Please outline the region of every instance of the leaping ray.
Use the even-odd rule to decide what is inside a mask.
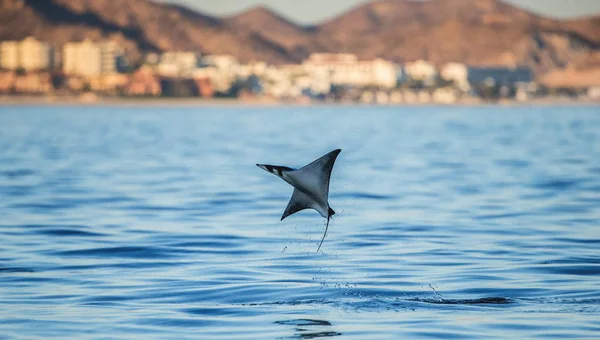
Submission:
[[[295,213],[305,209],[313,209],[319,212],[327,220],[325,232],[319,245],[317,252],[319,251],[326,235],[330,219],[335,213],[333,209],[329,206],[328,198],[330,178],[334,163],[341,149],[336,149],[323,156],[309,164],[297,170],[289,167],[259,164],[257,166],[281,178],[294,187],[292,196],[281,218],[281,220]]]

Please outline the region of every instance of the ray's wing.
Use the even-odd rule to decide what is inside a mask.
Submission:
[[[309,195],[327,210],[328,206],[328,197],[330,178],[334,163],[341,150],[340,149],[336,149],[305,166],[295,171],[287,173],[287,176],[304,192]],[[323,217],[327,216],[326,212]]]
[[[317,210],[318,204],[313,198],[301,191],[295,188],[292,196],[280,220],[282,220],[291,215],[302,210],[307,209],[313,209]]]
[[[264,170],[273,174],[279,177],[282,177],[284,171],[285,172],[290,171],[294,171],[294,169],[289,167],[272,165],[260,164],[256,164],[256,165]]]

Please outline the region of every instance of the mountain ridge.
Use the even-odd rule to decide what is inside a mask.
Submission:
[[[0,5],[0,40],[21,39],[27,36],[34,36],[57,46],[73,40],[112,38],[120,41],[135,60],[140,60],[144,53],[172,50],[187,50],[210,54],[231,54],[243,62],[260,60],[275,64],[299,62],[314,52],[342,52],[355,54],[362,59],[379,57],[398,62],[426,59],[438,65],[452,61],[476,65],[527,65],[539,72],[579,65],[587,60],[595,60],[600,48],[600,14],[583,18],[560,20],[541,16],[498,0],[430,0],[426,1],[380,0],[369,2],[351,9],[316,26],[299,25],[267,7],[258,6],[228,17],[216,17],[182,6],[155,2],[148,0],[1,0]]]

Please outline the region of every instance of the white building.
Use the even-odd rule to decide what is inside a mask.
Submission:
[[[455,103],[458,99],[458,98],[455,91],[451,88],[445,87],[441,88],[439,88],[434,90],[432,97],[433,101],[437,103],[446,104],[450,104]]]
[[[441,76],[444,80],[452,82],[456,85],[462,90],[466,91],[470,88],[468,78],[468,68],[465,64],[459,63],[446,63],[443,67],[440,73]]]
[[[236,71],[239,66],[239,64],[236,58],[230,55],[210,55],[204,56],[201,60],[201,65],[208,67],[215,67],[222,70],[228,70],[232,72]]]
[[[432,98],[431,94],[429,92],[425,91],[418,91],[417,94],[417,98],[418,102],[423,103],[427,103],[431,102]]]
[[[399,91],[391,91],[389,99],[390,99],[390,103],[394,104],[398,104],[403,102],[404,99],[403,94]]]
[[[403,90],[402,96],[403,98],[405,103],[412,104],[417,103],[419,99],[417,93],[411,90],[405,90],[404,92]]]
[[[1,43],[0,48],[0,66],[5,69],[14,70],[21,68],[28,72],[31,71],[45,70],[51,68],[53,65],[53,49],[46,43],[40,41],[32,37],[28,37],[22,41],[6,41]]]
[[[20,44],[15,41],[5,41],[0,44],[0,66],[4,69],[11,70],[15,70],[20,67]]]
[[[595,100],[600,100],[600,86],[593,86],[588,89],[588,93],[587,94],[590,99]]]
[[[329,75],[327,72],[314,72],[310,73],[304,65],[300,64],[286,64],[288,65],[283,65],[275,69],[279,74],[278,78],[282,79],[284,81],[289,81],[292,85],[294,93],[299,93],[299,95],[322,95],[330,92],[331,86]]]
[[[208,55],[202,57],[199,63],[200,67],[195,69],[192,73],[193,78],[209,78],[213,87],[216,92],[225,92],[229,91],[238,78],[240,72],[247,74],[241,78],[249,77],[252,73],[252,67],[243,68],[233,56],[229,55]],[[256,64],[256,67],[260,69],[261,65]],[[266,68],[266,64],[262,65]]]
[[[235,74],[227,72],[220,70],[215,67],[205,67],[203,68],[199,68],[193,71],[192,76],[193,78],[197,79],[201,78],[210,79],[212,87],[217,92],[226,92],[230,90],[232,86],[235,82],[237,78]]]
[[[321,77],[325,74],[333,85],[345,85],[361,87],[371,87],[391,88],[395,87],[397,83],[398,68],[395,64],[378,58],[373,60],[363,61],[359,61],[355,55],[349,54],[339,54],[317,53],[310,56],[308,60],[304,61],[303,65],[309,74]]]
[[[76,75],[88,77],[94,77],[105,74],[112,74],[117,73],[118,58],[122,56],[122,52],[116,43],[111,41],[107,42],[96,43],[88,39],[81,42],[73,42],[65,44],[63,48],[63,71],[69,75]]]
[[[163,76],[171,77],[190,76],[197,67],[198,69],[199,59],[197,54],[193,52],[166,52],[161,55],[160,60],[157,66],[158,73]]]
[[[245,78],[249,77],[253,75],[259,76],[263,76],[267,71],[268,65],[264,62],[252,62],[254,63],[236,65],[237,73],[239,77]],[[217,68],[215,65],[221,65],[220,68],[224,68],[224,64],[217,61],[212,61],[209,59],[207,59],[207,63],[212,65]],[[231,63],[230,66],[235,64]]]
[[[420,81],[427,83],[433,84],[437,75],[437,71],[434,65],[424,60],[416,60],[418,61],[406,63],[404,66],[404,70],[407,77],[413,80]]]
[[[389,95],[387,92],[383,91],[377,91],[375,95],[375,101],[377,104],[384,105],[389,103]]]

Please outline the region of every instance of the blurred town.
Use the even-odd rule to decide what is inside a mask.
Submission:
[[[401,65],[382,59],[362,60],[351,54],[315,53],[300,64],[270,65],[264,62],[240,63],[231,55],[199,55],[193,52],[177,51],[148,54],[140,67],[132,68],[124,51],[117,43],[109,41],[97,42],[89,40],[67,43],[58,52],[45,42],[29,37],[21,41],[3,41],[0,46],[0,93],[15,95],[69,96],[91,94],[103,96],[237,98],[249,100],[263,98],[281,101],[304,102],[316,101],[390,104],[403,103],[444,103],[490,101],[509,99],[521,101],[547,96],[560,96],[600,98],[600,88],[552,90],[536,84],[531,70],[526,67],[473,67],[459,63],[448,63],[439,69],[425,60],[418,60]]]
[[[253,101],[308,103],[319,102],[396,104],[437,103],[443,104],[560,99],[583,101],[600,101],[600,81],[593,81],[581,86],[549,86],[536,77],[537,71],[524,63],[494,64],[485,65],[465,62],[432,62],[426,56],[402,60],[359,56],[354,53],[336,53],[335,48],[324,48],[324,52],[311,51],[292,62],[271,62],[255,57],[252,61],[240,60],[232,53],[207,53],[177,48],[146,49],[134,56],[122,38],[126,29],[121,27],[121,39],[112,39],[110,35],[81,35],[81,39],[53,40],[55,35],[49,33],[44,40],[44,32],[37,23],[29,31],[37,33],[18,39],[0,39],[0,99],[40,97],[47,99],[75,98],[91,101],[107,98],[225,98]],[[52,11],[64,16],[63,21],[73,26],[72,32],[77,35],[75,20],[89,20],[91,12],[76,12],[74,3],[56,0],[43,2],[15,0],[3,0],[5,17],[11,18],[13,30],[4,32],[5,37],[19,27],[19,16],[36,12],[34,19],[40,21]],[[568,32],[557,37],[554,28],[564,24],[551,22],[546,36],[534,32],[533,38],[540,50],[549,42],[564,46],[564,63],[557,52],[546,58],[556,65],[564,64],[581,50],[590,55],[598,55],[595,43]],[[495,0],[485,0],[492,10],[484,9],[482,15],[504,11],[508,14],[481,22],[482,27],[499,27],[498,18],[518,18],[526,15]],[[145,5],[159,15],[168,12],[170,16],[180,21],[193,16],[180,8],[160,6],[146,0]],[[402,2],[383,1],[371,3],[365,6],[405,6]],[[312,33],[309,28],[302,28],[300,33],[305,37]],[[265,14],[252,22],[266,22]],[[524,28],[529,20],[539,20],[532,16],[524,19]],[[442,4],[463,5],[456,1],[447,1]],[[203,18],[194,13],[194,23]],[[251,28],[238,25],[244,33]],[[85,6],[101,6],[94,2]],[[216,19],[210,19],[215,26]],[[167,43],[168,39],[158,40]]]

